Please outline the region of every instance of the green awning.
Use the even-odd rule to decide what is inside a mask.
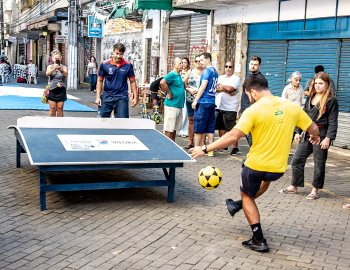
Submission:
[[[211,11],[212,10],[196,9],[192,9],[176,8],[172,6],[172,0],[131,0],[126,6],[122,7],[120,6],[118,2],[115,2],[114,7],[112,11],[109,16],[102,18],[102,16],[97,16],[95,17],[100,17],[100,19],[105,20],[117,18],[124,17],[127,15],[132,13],[137,10],[186,10],[200,13],[209,15]],[[94,9],[95,3],[90,6],[90,9]]]

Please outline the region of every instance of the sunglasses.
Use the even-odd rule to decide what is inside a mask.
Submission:
[[[231,66],[225,65],[225,68],[233,68],[233,66]]]
[[[195,60],[195,63],[200,63],[200,60]]]

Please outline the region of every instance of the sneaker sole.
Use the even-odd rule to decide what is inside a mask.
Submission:
[[[268,246],[267,248],[257,247],[249,245],[242,244],[244,247],[258,252],[265,252],[269,251],[269,250]]]

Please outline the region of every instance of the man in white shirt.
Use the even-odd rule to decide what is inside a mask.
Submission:
[[[219,136],[221,137],[227,132],[228,132],[235,126],[239,101],[238,92],[240,85],[240,78],[234,74],[234,67],[233,62],[229,61],[225,64],[225,69],[226,75],[221,75],[218,79],[218,86],[216,91],[217,93],[215,101],[216,105],[216,130],[219,130]],[[239,154],[238,145],[236,141],[233,145],[233,148],[230,154],[235,155]],[[228,151],[228,148],[223,149]]]

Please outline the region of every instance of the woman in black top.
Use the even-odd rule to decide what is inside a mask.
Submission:
[[[67,99],[66,88],[66,80],[65,80],[68,75],[68,68],[61,64],[61,53],[57,50],[52,51],[52,57],[54,64],[47,67],[46,75],[50,77],[50,84],[48,100],[50,108],[49,117],[63,117],[63,109],[64,103]]]
[[[318,125],[320,133],[320,143],[317,145],[312,145],[308,140],[310,136],[307,132],[301,133],[301,130],[297,128],[295,138],[299,143],[292,161],[292,177],[291,186],[280,191],[282,193],[297,193],[297,187],[304,187],[304,169],[306,161],[309,155],[313,152],[314,158],[314,175],[312,184],[313,188],[307,199],[319,199],[318,190],[323,188],[325,176],[325,166],[327,158],[328,150],[332,141],[336,138],[338,123],[338,103],[336,98],[331,90],[331,83],[329,75],[325,72],[320,72],[314,77],[310,92],[305,104],[304,110],[314,122]]]

